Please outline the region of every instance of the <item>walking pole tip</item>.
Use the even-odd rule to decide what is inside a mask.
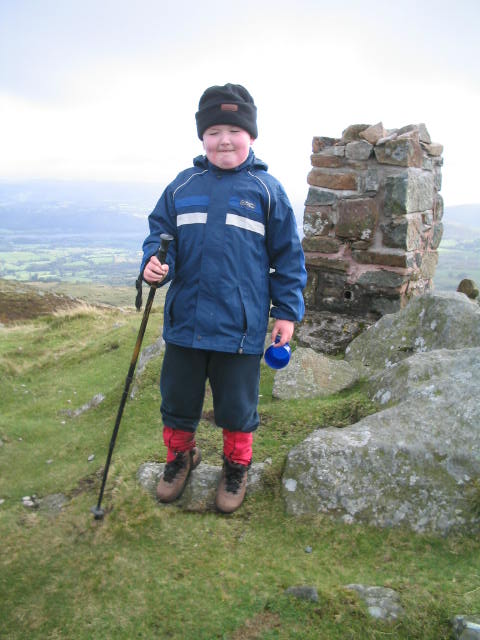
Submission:
[[[93,513],[95,521],[96,520],[103,520],[105,513],[103,508],[96,506],[95,506],[91,508],[91,512]]]

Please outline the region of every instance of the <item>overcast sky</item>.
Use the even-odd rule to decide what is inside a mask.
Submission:
[[[0,179],[40,177],[157,182],[160,190],[203,149],[196,135],[194,116],[200,95],[207,86],[229,82],[245,84],[258,106],[259,137],[253,148],[285,186],[293,203],[305,200],[313,135],[339,137],[348,124],[383,122],[387,129],[425,121],[433,140],[444,145],[443,195],[447,205],[480,202],[478,187],[480,88],[480,2],[476,0],[396,0],[393,4],[384,0],[261,0],[237,2],[133,0],[0,0]]]

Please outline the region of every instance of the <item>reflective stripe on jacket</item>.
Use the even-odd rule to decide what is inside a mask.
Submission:
[[[281,184],[267,172],[267,166],[250,152],[246,162],[232,170],[221,170],[202,156],[195,158],[193,167],[182,172],[165,190],[149,218],[150,232],[143,245],[142,272],[151,256],[158,250],[161,233],[170,233],[174,238],[167,255],[170,285],[165,301],[163,338],[167,341],[182,346],[220,351],[259,354],[263,352],[269,314],[276,318],[300,321],[304,313],[303,289],[306,283],[305,261],[292,208]]]

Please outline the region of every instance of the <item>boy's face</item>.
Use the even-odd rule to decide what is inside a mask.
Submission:
[[[203,134],[203,144],[208,160],[216,166],[222,169],[231,169],[236,167],[243,163],[248,156],[250,147],[254,140],[248,132],[235,125],[219,124],[207,128]]]

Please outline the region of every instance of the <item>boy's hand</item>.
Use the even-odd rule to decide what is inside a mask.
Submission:
[[[161,264],[156,256],[152,256],[146,266],[144,270],[143,276],[146,281],[150,283],[158,283],[164,280],[168,273],[169,269],[168,264]]]
[[[271,336],[271,340],[275,347],[279,347],[284,345],[289,342],[293,335],[294,331],[294,322],[287,320],[277,319],[274,325]],[[277,335],[281,336],[279,342],[275,343]]]

